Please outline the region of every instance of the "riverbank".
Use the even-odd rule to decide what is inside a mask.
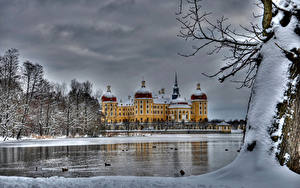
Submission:
[[[130,143],[134,143],[139,142],[137,143],[156,142],[181,142],[179,141],[185,142],[202,141],[218,139],[223,139],[225,135],[223,134],[142,134],[139,136],[132,136],[120,135],[112,137],[102,137],[90,138],[88,137],[84,138],[80,137],[76,138],[71,138],[61,137],[45,139],[36,139],[28,137],[23,140],[11,140],[0,142],[0,147],[27,147],[50,146],[65,146],[88,145],[111,144]],[[240,140],[242,138],[242,134],[226,134],[226,137],[230,137],[234,139]]]

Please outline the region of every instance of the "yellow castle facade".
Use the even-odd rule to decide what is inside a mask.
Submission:
[[[198,122],[207,121],[207,97],[205,93],[201,91],[200,85],[198,82],[196,89],[191,95],[190,100],[185,100],[180,96],[179,89],[177,81],[177,74],[175,74],[175,82],[173,88],[173,94],[169,97],[165,94],[165,90],[161,89],[158,93],[158,95],[152,96],[152,92],[146,87],[146,82],[143,80],[141,83],[141,87],[135,92],[134,97],[128,97],[128,101],[124,102],[118,102],[116,96],[112,92],[110,86],[107,86],[107,91],[101,96],[102,113],[106,122],[111,123],[137,122],[141,123],[164,122],[168,121],[179,122]]]

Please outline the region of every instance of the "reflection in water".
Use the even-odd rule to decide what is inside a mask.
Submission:
[[[0,175],[40,177],[60,176],[69,177],[78,177],[101,176],[113,175],[130,176],[179,176],[179,172],[182,168],[188,175],[196,175],[206,173],[217,169],[230,163],[237,155],[236,151],[240,145],[240,141],[223,141],[182,142],[138,143],[116,144],[96,145],[74,146],[36,147],[22,147],[0,148]],[[68,168],[68,172],[62,172],[62,167]],[[111,164],[111,166],[105,166],[105,162]],[[229,149],[228,153],[224,150],[225,147]]]

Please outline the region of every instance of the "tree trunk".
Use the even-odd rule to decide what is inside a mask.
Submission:
[[[266,28],[267,30],[270,26],[272,18],[272,0],[262,0],[262,2],[264,6],[264,13],[262,22],[263,30],[263,35],[266,36],[267,36]]]
[[[284,123],[282,133],[282,138],[281,136],[282,141],[279,147],[280,150],[277,156],[281,165],[286,165],[293,171],[300,174],[300,136],[299,138],[300,129],[300,84],[298,83],[295,91],[292,91],[292,88],[290,87],[287,93],[288,100],[286,100],[278,106],[278,116],[284,119]],[[273,140],[276,141],[277,137],[273,138]]]

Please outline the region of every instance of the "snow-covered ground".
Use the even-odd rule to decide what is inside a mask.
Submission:
[[[145,177],[121,176],[103,177],[105,176],[86,178],[64,178],[60,177],[42,178],[7,177],[0,177],[0,187],[55,187],[59,188],[64,187],[71,187],[69,188],[78,187],[108,187],[106,188],[115,187],[133,188],[140,187],[166,187],[181,188],[185,187],[210,188],[285,188],[300,188],[300,176],[293,173],[284,167],[279,167],[261,168],[247,165],[247,160],[245,160],[245,165],[242,167],[238,166],[234,166],[235,163],[215,172],[203,175],[178,178],[160,177]],[[239,170],[233,173],[232,169],[243,169],[243,173]],[[248,171],[248,175],[244,174]]]
[[[90,138],[68,138],[46,139],[39,139],[13,140],[10,141],[0,142],[0,147],[28,147],[51,146],[66,146],[89,145],[110,144],[133,143],[159,142],[182,142],[203,141],[218,140],[223,140],[224,136],[228,138],[234,139],[241,140],[242,134],[225,134],[227,135],[221,134],[169,134],[165,135],[157,134],[151,135],[147,134],[143,136],[135,136],[131,137],[123,136],[110,137]]]

